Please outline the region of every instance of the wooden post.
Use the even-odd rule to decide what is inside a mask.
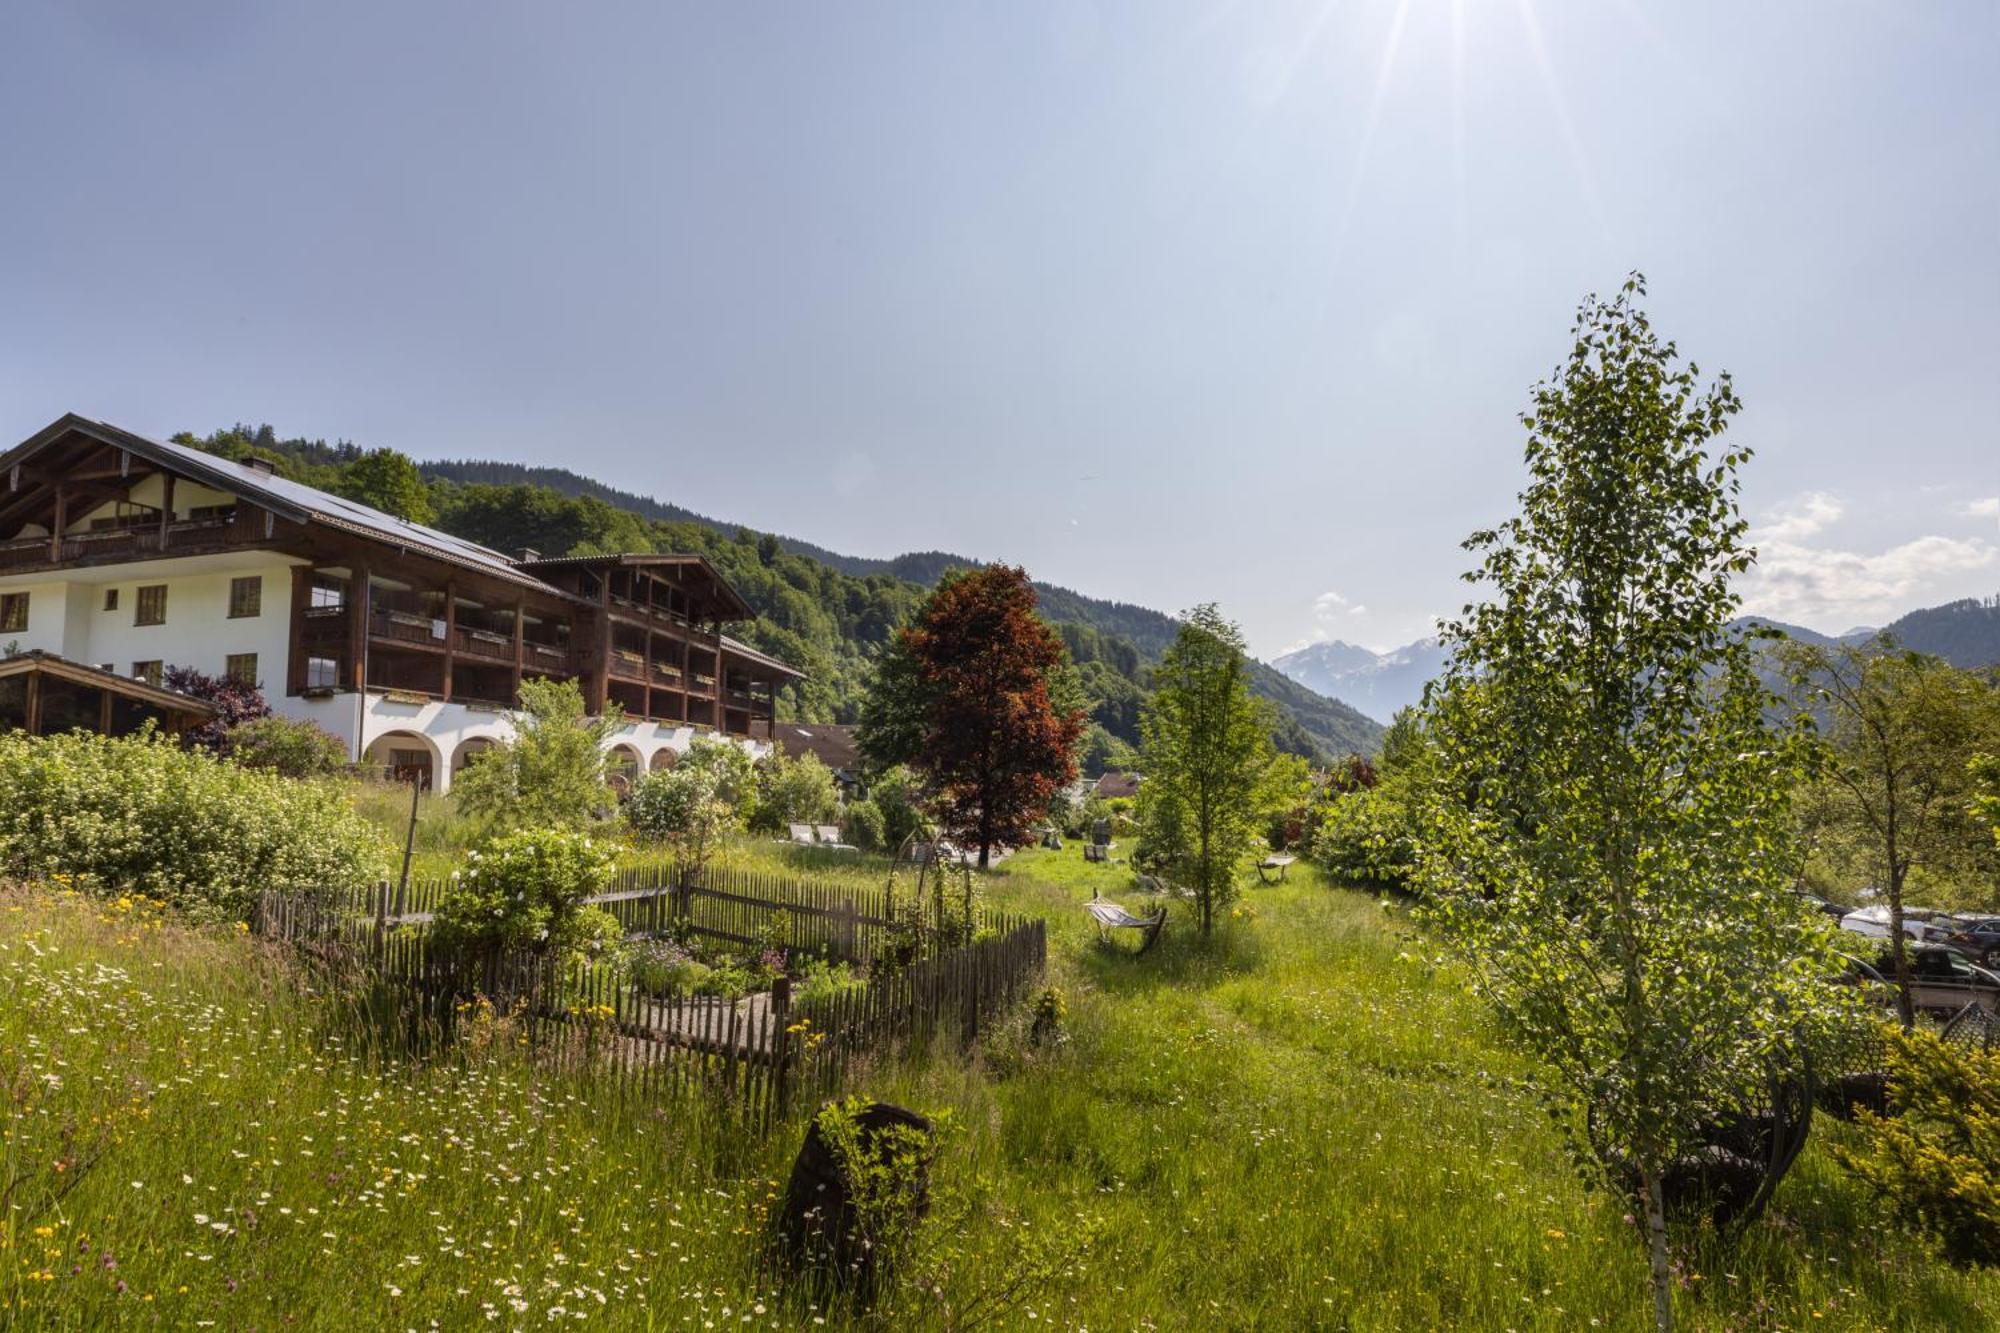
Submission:
[[[67,493],[64,483],[59,481],[55,489],[55,499],[53,519],[50,534],[50,562],[59,563],[61,559],[61,547],[67,522]]]
[[[517,704],[523,673],[525,645],[524,631],[525,597],[517,597],[514,608],[513,640],[512,695],[509,702]]]
[[[112,692],[108,689],[100,689],[99,730],[100,735],[110,736],[112,727],[113,701]]]
[[[176,476],[170,472],[163,474],[163,497],[159,528],[159,545],[162,552],[167,548],[174,509],[174,500],[176,484]]]
[[[32,671],[26,675],[27,685],[25,712],[25,729],[28,735],[41,735],[42,691],[42,672]]]
[[[455,580],[447,578],[445,586],[445,646],[443,666],[442,695],[444,701],[449,702],[453,698],[456,636],[456,601]]]
[[[368,569],[364,561],[356,560],[350,571],[347,612],[349,624],[349,687],[356,692],[365,692],[367,679],[367,653],[370,628],[369,619],[371,594]]]
[[[307,565],[295,565],[292,569],[292,580],[287,675],[287,694],[293,696],[300,695],[307,686],[307,666],[304,639],[305,622],[311,599],[311,567]]]
[[[771,994],[770,1016],[772,1029],[770,1050],[771,1060],[772,1093],[766,1116],[767,1125],[784,1114],[787,1107],[791,1046],[788,1028],[791,999],[789,978],[781,975],[774,983]]]

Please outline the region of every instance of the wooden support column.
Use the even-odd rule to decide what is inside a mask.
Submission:
[[[296,697],[305,690],[307,679],[307,656],[304,633],[307,613],[311,604],[311,582],[312,570],[309,565],[294,565],[292,569],[292,577],[287,675],[287,695]]]
[[[176,479],[173,473],[164,473],[163,478],[163,499],[160,513],[159,536],[159,547],[163,552],[168,545],[169,533],[173,517]]]
[[[54,512],[50,535],[50,561],[58,564],[61,560],[61,547],[67,522],[67,492],[63,483],[59,482],[55,489]]]
[[[445,702],[452,701],[454,688],[456,632],[456,601],[455,580],[448,578],[445,585],[445,646],[443,666],[442,696]]]
[[[100,689],[99,726],[99,734],[107,736],[111,735],[113,708],[113,696],[111,691],[107,689]]]
[[[518,703],[518,697],[523,675],[525,644],[524,631],[525,597],[517,597],[514,609],[512,684],[513,696],[511,702]]]
[[[649,720],[653,717],[653,683],[654,679],[653,634],[649,625],[644,631],[642,658],[642,671],[645,683],[642,698],[642,706],[645,718]]]
[[[599,605],[594,638],[595,669],[590,677],[587,711],[593,716],[601,716],[606,709],[608,698],[608,681],[611,657],[612,627],[610,616],[610,571],[606,570],[600,581]]]
[[[30,735],[40,735],[42,720],[42,693],[43,679],[41,671],[30,671],[26,677],[25,730]]]
[[[367,664],[370,627],[369,621],[371,597],[368,568],[364,561],[356,560],[351,568],[346,609],[349,623],[349,689],[363,693],[367,687]]]
[[[725,711],[725,673],[719,629],[712,629],[713,647],[713,727],[719,735],[727,735]]]

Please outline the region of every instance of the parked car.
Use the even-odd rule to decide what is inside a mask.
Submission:
[[[1840,919],[1840,927],[1844,930],[1874,938],[1887,938],[1889,934],[1890,910],[1885,906],[1872,906],[1851,911]],[[1909,938],[1921,942],[1930,942],[1934,937],[1941,938],[1943,932],[1932,927],[1930,921],[1941,914],[1932,909],[1910,907],[1904,909],[1904,932]]]
[[[1940,942],[1984,966],[2000,953],[2000,917],[1960,916],[1951,918],[1948,923],[1943,923],[1946,933]]]
[[[2000,974],[1975,965],[1955,951],[1940,944],[1919,944],[1908,949],[1913,1004],[1917,1009],[1944,1015],[1956,1014],[1968,1004],[1977,1004],[1989,1014],[2000,1016]],[[1865,960],[1855,959],[1849,979],[1877,991],[1885,1007],[1893,1005],[1894,961],[1886,947]]]

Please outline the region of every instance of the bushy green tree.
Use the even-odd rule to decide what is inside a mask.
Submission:
[[[1210,932],[1216,912],[1235,898],[1246,859],[1259,842],[1266,815],[1302,793],[1303,763],[1279,764],[1272,740],[1272,706],[1249,692],[1241,632],[1210,603],[1185,613],[1180,631],[1155,673],[1155,692],[1142,719],[1144,779],[1138,801],[1141,837],[1153,862],[1196,897],[1201,932]]]
[[[1908,950],[1903,927],[1906,893],[1913,873],[1962,874],[1986,868],[1994,850],[1974,819],[1974,761],[1982,750],[2000,741],[2000,694],[1978,677],[1937,658],[1901,650],[1884,635],[1863,646],[1785,643],[1781,654],[1802,706],[1814,708],[1822,717],[1821,780],[1812,791],[1811,818],[1838,845],[1854,848],[1867,883],[1882,893],[1890,912],[1890,948],[1904,1026],[1914,1023]]]
[[[640,838],[671,847],[682,870],[695,876],[705,869],[728,834],[739,826],[735,807],[724,795],[718,769],[707,763],[683,763],[672,769],[644,776],[635,786],[624,812],[629,825]]]
[[[876,851],[885,849],[886,824],[881,808],[869,799],[850,800],[842,811],[841,824],[844,840],[861,850]]]
[[[880,811],[883,819],[882,848],[895,853],[926,827],[923,807],[921,783],[915,774],[904,766],[893,766],[877,776],[869,788],[869,798]]]
[[[1482,559],[1467,578],[1486,593],[1444,629],[1450,655],[1425,719],[1433,772],[1424,789],[1416,877],[1433,919],[1515,1038],[1543,1062],[1552,1105],[1580,1157],[1641,1182],[1638,1214],[1651,1259],[1656,1326],[1671,1327],[1673,1299],[1662,1186],[1671,1164],[1698,1146],[1704,1127],[1746,1109],[1794,1059],[1804,1024],[1831,1000],[1809,980],[1824,929],[1790,892],[1796,869],[1788,801],[1802,769],[1802,746],[1769,728],[1752,645],[1730,628],[1738,603],[1730,582],[1753,562],[1736,498],[1743,449],[1711,450],[1739,403],[1726,377],[1705,390],[1636,305],[1644,287],[1636,276],[1617,299],[1583,304],[1568,360],[1526,413],[1528,483],[1515,516],[1466,542]]]
[[[162,898],[190,912],[246,920],[260,891],[314,895],[361,889],[384,870],[387,850],[338,784],[294,781],[267,771],[252,771],[201,750],[187,750],[149,731],[121,739],[78,733],[35,739],[19,733],[0,735],[0,878],[63,879],[78,887],[107,892],[134,892]]]
[[[759,793],[756,761],[746,748],[727,739],[711,736],[697,736],[676,765],[676,769],[701,769],[713,774],[716,796],[729,805],[737,821],[747,825],[756,815]]]
[[[421,472],[409,457],[395,450],[384,448],[363,453],[345,466],[336,487],[339,494],[380,511],[421,524],[435,523],[437,515]]]
[[[832,773],[817,756],[809,752],[794,757],[777,750],[756,765],[757,798],[753,830],[779,831],[794,823],[817,825],[835,823],[840,810],[838,789]]]
[[[581,827],[615,803],[606,782],[606,758],[602,743],[623,723],[615,704],[600,718],[587,717],[582,693],[576,682],[524,679],[520,691],[521,707],[511,715],[515,738],[475,754],[453,785],[460,807],[467,815],[490,825]]]

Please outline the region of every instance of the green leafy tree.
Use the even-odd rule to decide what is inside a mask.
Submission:
[[[1086,716],[1062,639],[1036,614],[1036,592],[1022,569],[997,565],[947,575],[894,642],[881,664],[863,713],[859,743],[876,768],[905,763],[922,777],[944,832],[976,848],[983,868],[993,848],[1028,842],[1056,790],[1076,778],[1075,754]]]
[[[904,844],[921,833],[925,825],[922,807],[921,783],[907,767],[897,765],[879,774],[869,788],[870,800],[881,812],[883,823],[881,847],[892,853],[900,851]]]
[[[728,805],[736,822],[746,825],[755,817],[759,798],[757,764],[748,750],[732,741],[712,736],[697,736],[676,765],[676,769],[702,769],[713,774],[716,795]]]
[[[520,690],[521,708],[512,714],[515,738],[476,754],[453,785],[461,809],[474,818],[498,825],[574,827],[584,825],[614,803],[606,781],[606,757],[602,744],[623,722],[615,704],[602,717],[588,717],[577,682],[524,679]]]
[[[1302,793],[1303,765],[1278,765],[1272,739],[1272,705],[1249,692],[1244,644],[1239,630],[1208,603],[1185,613],[1180,631],[1154,674],[1155,691],[1142,719],[1144,781],[1139,798],[1141,837],[1153,862],[1196,897],[1201,932],[1210,932],[1216,912],[1236,897],[1245,859],[1259,842],[1266,815]]]
[[[1444,629],[1451,656],[1427,703],[1431,775],[1422,790],[1416,880],[1431,916],[1515,1038],[1548,1067],[1547,1094],[1577,1156],[1638,1185],[1638,1219],[1650,1253],[1656,1326],[1672,1327],[1672,1292],[1662,1185],[1672,1164],[1699,1145],[1702,1128],[1746,1107],[1793,1054],[1803,1021],[1820,1011],[1824,994],[1806,980],[1823,931],[1794,896],[1789,796],[1802,768],[1802,745],[1768,729],[1752,646],[1729,628],[1738,603],[1729,581],[1752,564],[1736,499],[1743,449],[1711,449],[1740,405],[1726,376],[1705,390],[1635,304],[1645,289],[1636,274],[1616,299],[1582,304],[1569,358],[1526,413],[1528,482],[1516,516],[1467,540],[1480,565],[1465,577],[1488,592]]]
[[[1977,791],[1972,802],[1972,811],[1975,817],[1988,827],[1994,836],[1996,847],[2000,849],[2000,757],[1980,755],[1968,766]]]
[[[780,831],[792,823],[831,824],[838,818],[840,807],[838,789],[832,773],[816,755],[808,752],[794,757],[777,750],[757,765],[757,789],[756,820],[750,827],[763,831]]]
[[[1863,646],[1786,643],[1781,652],[1800,702],[1823,715],[1823,779],[1814,790],[1814,820],[1860,850],[1859,861],[1869,881],[1886,898],[1899,1007],[1906,1027],[1915,1021],[1903,910],[1912,872],[1961,872],[1993,851],[1974,818],[1974,759],[2000,736],[2000,699],[1984,681],[1937,658],[1900,650],[1884,635]]]
[[[409,457],[395,450],[385,448],[366,451],[344,467],[336,489],[341,495],[386,513],[418,523],[430,524],[436,521],[437,514],[421,472]]]

